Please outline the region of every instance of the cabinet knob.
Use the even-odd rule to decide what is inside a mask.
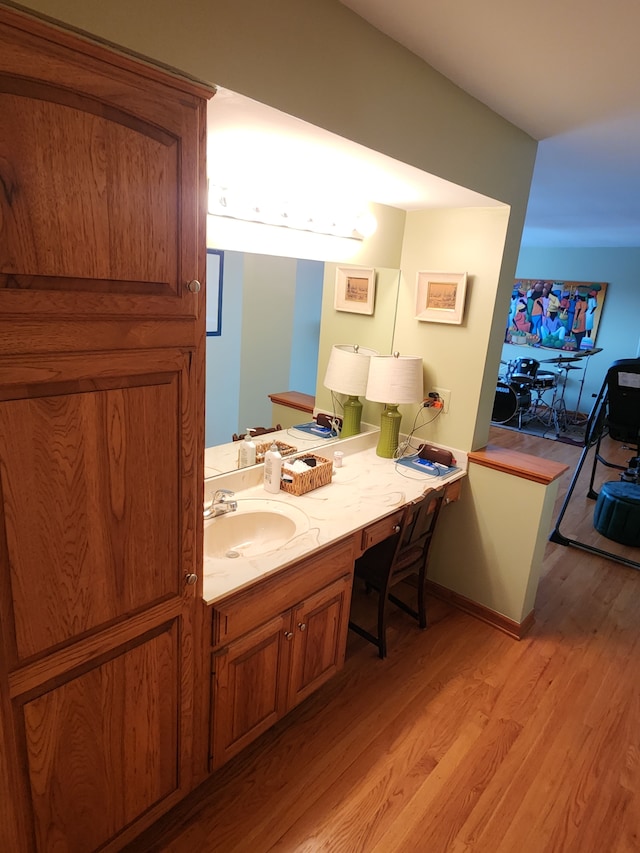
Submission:
[[[188,290],[193,293],[198,293],[201,288],[201,283],[195,279],[188,282],[187,287]]]
[[[188,585],[192,585],[196,583],[197,581],[197,574],[191,573],[185,575],[185,583]]]
[[[298,625],[299,630],[303,632],[306,631],[306,623],[302,622],[301,621]]]
[[[398,524],[394,526],[393,531],[395,534],[399,533],[401,529],[400,524],[399,526]]]
[[[285,637],[287,640],[291,640],[293,637],[293,632],[287,631],[285,631]]]

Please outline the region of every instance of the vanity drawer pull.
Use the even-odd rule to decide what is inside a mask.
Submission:
[[[285,631],[284,634],[286,640],[290,641],[293,637],[293,632],[289,631]]]
[[[306,623],[302,622],[301,621],[298,625],[299,630],[302,632],[306,631]]]

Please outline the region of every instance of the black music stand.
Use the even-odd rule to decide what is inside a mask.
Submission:
[[[610,367],[587,421],[584,442],[584,447],[554,528],[549,537],[550,541],[558,544],[577,547],[640,570],[639,562],[570,538],[561,533],[560,526],[581,472],[590,450],[595,446],[595,450],[587,497],[595,500],[599,495],[593,488],[598,463],[625,472],[621,477],[635,483],[639,475],[640,413],[640,358],[615,361]],[[614,440],[628,444],[635,453],[627,467],[606,460],[601,454],[601,440],[607,434]]]

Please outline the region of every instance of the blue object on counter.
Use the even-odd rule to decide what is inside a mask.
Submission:
[[[399,458],[396,461],[397,464],[415,471],[432,476],[445,477],[461,469],[456,466],[448,466],[426,460],[421,459],[418,455]]]
[[[316,422],[312,421],[312,422],[296,425],[290,428],[307,433],[315,438],[337,438],[338,436],[331,428],[319,426]]]

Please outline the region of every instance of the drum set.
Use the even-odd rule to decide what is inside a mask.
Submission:
[[[560,356],[539,361],[532,358],[522,358],[499,362],[507,369],[498,376],[491,421],[496,424],[504,424],[518,417],[518,429],[522,429],[524,418],[537,420],[548,429],[553,427],[557,436],[570,425],[582,423],[583,416],[578,412],[586,371],[586,365],[575,365],[584,359],[603,350],[599,348],[583,352],[579,355]],[[565,392],[570,371],[584,369],[582,377],[575,412],[568,411],[565,402]],[[541,365],[554,365],[556,370],[543,369]]]

